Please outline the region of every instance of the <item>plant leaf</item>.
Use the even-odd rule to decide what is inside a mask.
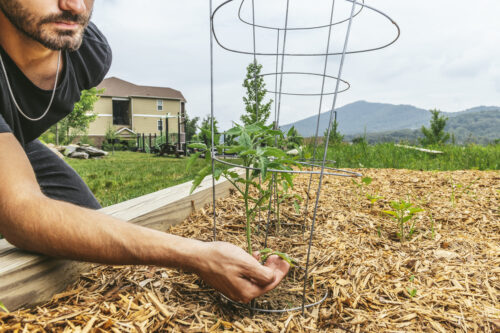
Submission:
[[[383,211],[383,213],[394,216],[395,217],[397,217],[398,216],[396,212],[392,211]]]
[[[0,309],[8,313],[9,313],[9,311],[1,301],[0,302]]]
[[[254,149],[249,149],[245,150],[239,153],[239,156],[243,156],[254,155],[258,152]]]
[[[202,169],[200,170],[193,180],[193,184],[190,190],[190,194],[197,188],[208,174],[210,174],[211,170],[211,165],[207,165]]]
[[[410,215],[403,217],[402,222],[407,222],[408,221],[413,217]]]
[[[362,182],[367,185],[371,184],[371,183],[373,179],[369,177],[364,177],[363,179],[362,177]]]
[[[196,161],[200,156],[202,153],[200,152],[198,152],[190,156],[186,164],[186,169],[188,172],[191,171],[192,167]]]
[[[205,144],[201,143],[191,143],[193,144],[189,144],[188,147],[191,148],[196,149],[200,149],[207,150],[207,146]]]
[[[245,149],[251,149],[252,147],[252,141],[248,133],[244,132],[243,132],[238,139],[238,141],[239,145]]]
[[[228,136],[237,136],[241,135],[242,130],[240,126],[237,126],[232,128],[226,132],[224,133]]]
[[[219,180],[220,177],[224,171],[225,170],[217,167],[214,170],[214,178],[217,180]]]
[[[300,207],[298,203],[296,203],[298,202],[294,200],[294,202],[293,202],[296,214],[300,214]]]

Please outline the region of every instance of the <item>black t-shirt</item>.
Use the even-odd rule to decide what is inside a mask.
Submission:
[[[98,85],[104,78],[110,67],[112,58],[111,50],[106,39],[94,24],[90,23],[85,31],[81,47],[76,52],[63,51],[62,56],[65,64],[58,85],[51,108],[45,117],[38,121],[29,120],[19,113],[9,92],[5,76],[0,66],[0,132],[10,132],[14,134],[22,146],[37,138],[51,126],[69,114],[73,109],[74,104],[80,99],[81,90],[89,89]],[[6,68],[7,74],[14,96],[22,111],[31,118],[37,118],[43,114],[49,103],[53,91],[40,89],[29,80],[16,65],[4,50],[0,46],[0,51]]]

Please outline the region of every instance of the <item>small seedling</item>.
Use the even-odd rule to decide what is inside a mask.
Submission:
[[[261,255],[261,259],[264,264],[268,258],[272,255],[276,255],[288,263],[289,263],[292,268],[298,265],[298,262],[294,259],[290,257],[285,253],[277,251],[273,251],[273,250],[269,248],[266,248],[259,251]]]
[[[357,198],[359,202],[360,201],[362,196],[364,196],[364,187],[370,185],[373,180],[371,177],[363,177],[360,182],[356,181],[355,179],[351,179],[352,183],[358,188]]]
[[[376,195],[366,194],[366,198],[370,201],[370,205],[372,209],[374,205],[377,201],[378,201],[382,199],[383,199],[383,197]]]
[[[481,178],[478,178],[474,180],[469,184],[465,186],[462,184],[458,183],[454,183],[454,182],[452,178],[450,178],[451,186],[451,190],[452,192],[450,198],[450,202],[452,203],[452,207],[455,208],[456,201],[461,198],[464,194],[469,194],[469,192],[470,188]]]
[[[433,216],[431,212],[429,212],[430,219],[431,223],[431,227],[432,239],[435,239],[435,234],[436,236],[435,229],[435,219],[434,221]]]
[[[413,287],[414,288],[407,287],[407,291],[410,297],[412,298],[416,296],[417,294],[417,289]],[[415,283],[414,282],[415,276],[413,275],[412,274],[409,280],[411,284]]]
[[[6,308],[4,304],[0,301],[0,309],[8,313],[9,313],[8,309]]]
[[[401,242],[403,242],[405,238],[410,238],[413,234],[415,230],[415,225],[414,221],[409,227],[408,232],[408,237],[405,237],[405,224],[413,218],[416,213],[424,211],[419,207],[414,207],[412,203],[402,200],[400,201],[392,201],[390,205],[395,210],[389,211],[383,211],[383,213],[390,215],[393,220],[398,224],[399,231],[398,236]]]
[[[407,290],[411,298],[412,296],[412,298],[415,297],[417,294],[417,289],[415,288],[407,288]]]

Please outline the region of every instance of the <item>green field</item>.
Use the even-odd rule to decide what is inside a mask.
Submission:
[[[110,205],[160,190],[192,179],[201,166],[202,160],[196,163],[191,172],[186,171],[187,158],[165,158],[147,154],[128,152],[117,152],[103,159],[91,160],[85,160],[65,159],[79,173],[104,207]],[[330,147],[328,151],[328,159],[336,161],[335,166],[341,168],[395,168],[423,170],[500,170],[500,145],[490,146],[447,146],[435,148],[444,152],[441,156],[398,147],[388,144],[366,145],[362,144],[350,145],[344,144]]]
[[[67,162],[79,173],[95,195],[103,207],[134,198],[191,180],[200,168],[202,160],[196,163],[190,172],[186,171],[187,158],[174,158],[158,157],[148,154],[121,151],[109,155],[105,158],[101,159],[88,160],[66,159]]]
[[[500,145],[478,146],[479,145],[461,146],[456,146],[448,145],[440,147],[428,148],[441,151],[444,153],[437,155],[414,150],[397,147],[392,143],[385,143],[376,145],[356,144],[351,145],[343,144],[329,147],[327,156],[329,160],[336,161],[335,166],[342,168],[389,168],[423,170],[440,170],[444,171],[459,170],[496,170],[500,169]],[[323,148],[319,147],[320,152],[315,155],[322,160]]]

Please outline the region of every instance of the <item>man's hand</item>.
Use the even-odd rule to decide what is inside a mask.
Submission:
[[[218,242],[206,243],[169,234],[131,224],[93,210],[82,208],[66,202],[50,199],[42,193],[28,159],[14,136],[9,133],[0,133],[0,232],[9,242],[22,249],[55,257],[109,264],[154,265],[187,269],[196,273],[209,284],[234,300],[246,302],[272,289],[281,281],[288,271],[290,265],[277,257],[270,257],[264,266],[243,250],[231,244]]]
[[[201,260],[193,270],[208,284],[221,292],[228,297],[235,301],[246,303],[259,296],[275,288],[288,272],[290,265],[276,256],[270,256],[264,265],[261,265],[257,259],[238,247],[228,243],[220,242],[214,242],[212,243],[204,243],[205,249],[199,258]]]

